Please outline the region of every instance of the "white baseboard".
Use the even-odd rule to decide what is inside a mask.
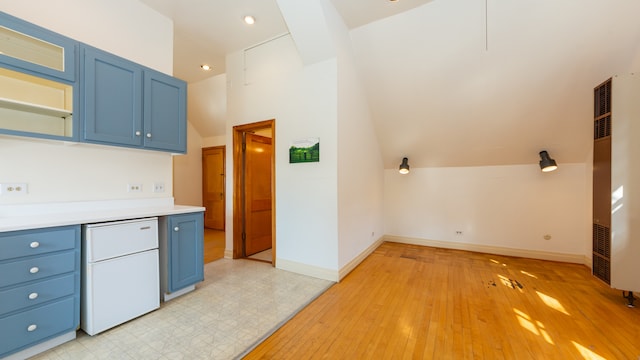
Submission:
[[[451,242],[414,238],[397,236],[385,235],[384,241],[425,246],[469,251],[509,256],[555,261],[581,264],[585,264],[585,255],[581,254],[574,254],[547,252],[543,251],[519,249],[467,243]]]
[[[178,297],[195,290],[195,285],[191,285],[189,286],[174,292],[170,293],[166,293],[162,294],[162,299],[165,303],[166,302]]]
[[[377,240],[361,253],[344,266],[339,270],[339,282],[354,269],[363,261],[385,241],[383,236]]]
[[[225,249],[224,254],[224,258],[227,259],[233,259],[233,250],[229,250]]]
[[[339,276],[338,271],[306,264],[301,263],[280,258],[276,258],[276,268],[296,273],[313,277],[327,280],[335,282],[339,282]]]
[[[381,237],[339,270],[337,272],[333,270],[287,260],[278,258],[276,260],[276,267],[280,269],[327,280],[337,282],[341,280],[353,270],[377,248],[385,241],[383,236]]]

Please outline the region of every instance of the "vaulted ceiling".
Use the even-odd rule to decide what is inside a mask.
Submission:
[[[403,156],[408,156],[413,167],[533,164],[539,160],[538,151],[545,149],[560,163],[584,162],[589,158],[592,138],[592,88],[612,76],[640,70],[640,22],[636,19],[640,11],[640,1],[632,0],[432,0],[331,0],[349,28],[357,64],[367,94],[386,169],[396,167]],[[275,0],[140,0],[174,20],[174,75],[197,87],[206,78],[223,73],[225,54],[241,50],[285,33],[288,29]],[[225,126],[199,126],[198,122],[225,121],[219,113],[204,111],[191,119],[204,137],[224,135],[219,131]],[[249,13],[258,21],[249,28],[240,20]],[[214,71],[204,72],[198,67],[205,62],[212,65]]]

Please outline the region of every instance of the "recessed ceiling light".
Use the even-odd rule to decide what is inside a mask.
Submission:
[[[400,0],[389,0],[389,2],[397,2]]]
[[[253,16],[249,15],[248,15],[243,18],[243,19],[245,23],[249,25],[253,25],[255,22],[255,18]]]
[[[202,64],[200,67],[205,71],[210,71],[211,69],[211,67],[210,66],[206,64]]]

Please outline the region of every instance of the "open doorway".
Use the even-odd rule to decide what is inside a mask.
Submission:
[[[236,126],[233,129],[234,188],[233,205],[234,216],[233,221],[233,258],[249,258],[269,262],[275,267],[276,250],[275,231],[275,120],[267,120],[260,122]]]
[[[225,249],[225,155],[225,146],[202,148],[202,196],[205,209],[204,223],[205,227],[204,232],[204,261],[207,263],[223,258]]]

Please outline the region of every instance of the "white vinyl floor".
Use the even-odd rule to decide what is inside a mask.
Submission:
[[[160,309],[91,337],[79,330],[77,339],[33,357],[39,360],[82,359],[239,359],[300,310],[332,285],[330,281],[313,278],[277,269],[266,263],[256,261],[221,259],[205,265],[205,281],[197,286],[195,291],[162,304]]]

